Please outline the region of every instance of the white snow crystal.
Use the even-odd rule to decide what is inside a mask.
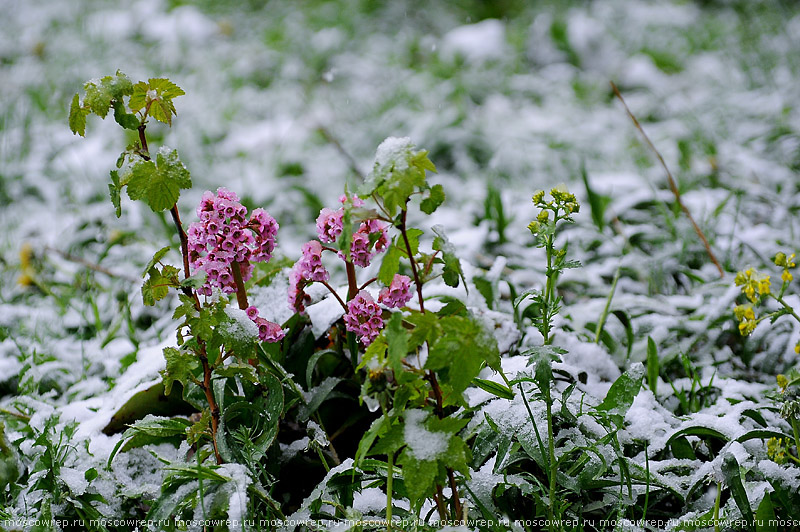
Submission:
[[[247,315],[246,311],[233,307],[225,307],[225,314],[232,320],[232,323],[228,323],[224,325],[228,333],[240,340],[253,340],[258,338],[259,332],[258,327]]]
[[[413,456],[418,460],[433,460],[446,451],[450,439],[449,435],[443,432],[433,432],[426,429],[423,424],[427,417],[426,413],[420,410],[410,410],[406,412],[406,423],[404,429],[404,437]]]

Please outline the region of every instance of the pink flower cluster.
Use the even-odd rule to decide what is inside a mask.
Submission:
[[[344,315],[344,320],[347,330],[356,334],[360,342],[365,346],[370,345],[379,334],[384,325],[381,308],[367,291],[361,290],[354,298],[347,303],[348,312]]]
[[[302,257],[295,265],[290,275],[289,304],[296,312],[301,313],[305,311],[305,304],[309,297],[304,291],[305,287],[312,282],[327,282],[329,278],[329,273],[322,264],[321,259],[321,255],[323,250],[320,242],[311,240],[302,246]]]
[[[389,286],[382,289],[379,294],[378,298],[378,302],[392,308],[400,308],[406,305],[413,297],[411,290],[411,280],[408,276],[396,274]]]
[[[352,261],[356,266],[367,267],[376,253],[384,251],[388,246],[389,241],[386,232],[387,228],[385,224],[375,219],[370,219],[362,222],[357,231],[353,234],[350,248]],[[320,241],[324,243],[334,243],[343,231],[343,223],[344,207],[335,211],[329,208],[323,208],[316,222],[318,236]],[[354,207],[364,206],[364,202],[357,196],[353,196],[352,203]],[[340,197],[340,202],[345,203],[348,199],[344,195]],[[339,253],[340,257],[344,258],[343,254]]]
[[[255,262],[270,261],[275,245],[275,238],[279,227],[275,219],[262,209],[255,209],[247,220],[247,210],[240,202],[236,194],[224,188],[218,188],[216,195],[206,190],[197,209],[198,222],[191,223],[187,232],[190,265],[193,273],[201,269],[207,273],[206,282],[199,292],[210,297],[215,286],[227,294],[234,293],[237,289],[232,270],[233,263],[238,263],[244,282],[251,278]],[[258,317],[257,309],[250,307],[247,314],[259,327],[261,340],[276,341],[284,336],[279,325]]]
[[[285,332],[281,328],[279,324],[272,322],[260,317],[258,309],[253,306],[251,306],[246,309],[247,316],[258,326],[259,332],[259,340],[272,343],[282,340],[285,336]]]

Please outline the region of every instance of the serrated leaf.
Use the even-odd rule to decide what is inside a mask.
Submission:
[[[158,301],[162,299],[168,295],[169,289],[168,280],[164,279],[159,271],[154,267],[149,270],[149,277],[147,278],[142,286],[141,290],[143,302],[146,306],[153,306]]]
[[[90,110],[82,108],[79,100],[79,96],[76,92],[72,100],[69,113],[69,125],[72,132],[81,136],[85,136],[86,117]]]
[[[391,283],[395,275],[399,270],[399,262],[402,255],[401,251],[393,244],[392,244],[384,255],[378,275],[378,280],[383,284],[387,286]]]
[[[442,274],[444,282],[449,286],[456,287],[459,285],[459,278],[464,281],[465,289],[468,291],[465,278],[458,258],[455,253],[455,248],[444,233],[443,226],[437,225],[431,228],[437,236],[433,242],[433,249],[442,252],[442,258],[444,262],[444,266]]]
[[[190,174],[178,158],[177,151],[173,150],[166,153],[162,151],[157,156],[156,162],[142,160],[133,165],[130,177],[127,183],[127,191],[130,199],[135,200],[143,199],[155,213],[172,208],[178,200],[180,189],[191,188]]]
[[[150,271],[166,254],[170,249],[169,245],[162,248],[155,252],[155,253],[144,269],[142,273],[142,278],[144,278]]]
[[[109,190],[110,198],[115,209],[115,214],[118,219],[121,215],[121,190],[119,174],[116,170],[111,170],[110,175],[112,182],[108,186]]]
[[[204,409],[199,420],[193,424],[186,430],[187,440],[188,444],[193,446],[199,441],[201,437],[210,433],[210,424],[211,418],[209,409]]]
[[[398,460],[398,464],[401,465],[406,488],[413,506],[417,501],[426,497],[431,493],[435,486],[436,482],[436,478],[439,468],[436,461],[424,460],[417,460],[407,447],[401,454]]]
[[[161,371],[164,387],[164,391],[165,395],[170,395],[173,383],[177,381],[184,385],[192,376],[194,371],[198,366],[198,361],[194,354],[171,347],[168,347],[163,350],[164,357],[166,361],[166,365],[165,369]]]
[[[423,200],[420,205],[420,209],[425,213],[429,215],[433,213],[445,200],[445,195],[443,187],[441,184],[435,184],[429,191],[429,196]]]
[[[499,367],[499,355],[496,344],[479,323],[471,319],[458,316],[450,316],[438,319],[441,333],[430,346],[428,357],[424,368],[439,371],[440,381],[448,385],[451,392],[445,399],[445,404],[460,404],[462,394],[481,370],[485,362],[494,367]]]

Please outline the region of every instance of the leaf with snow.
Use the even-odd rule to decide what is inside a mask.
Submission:
[[[156,161],[148,160],[139,160],[132,168],[130,177],[127,182],[127,191],[130,199],[135,200],[143,199],[155,213],[169,209],[176,203],[180,194],[180,189],[189,189],[192,185],[189,172],[179,159],[176,150],[169,151],[162,148],[158,153]]]
[[[197,357],[192,353],[183,351],[172,347],[168,347],[163,350],[164,357],[166,361],[166,368],[160,372],[163,379],[165,395],[170,395],[173,383],[178,382],[184,385],[192,376],[194,371],[198,365]]]

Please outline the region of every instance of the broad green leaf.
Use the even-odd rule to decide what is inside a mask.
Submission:
[[[171,125],[171,116],[177,114],[172,100],[177,97],[186,94],[183,90],[169,80],[164,78],[150,78],[147,83],[140,82],[133,86],[133,91],[129,103],[131,110],[135,112],[147,108],[148,114],[158,121]]]
[[[198,269],[194,274],[189,277],[184,279],[180,283],[181,288],[190,288],[196,290],[202,287],[206,282],[207,278],[207,274],[203,269]]]
[[[83,102],[83,107],[87,107],[94,113],[103,118],[107,115],[110,108],[115,101],[121,101],[123,97],[131,94],[133,90],[133,86],[129,78],[118,70],[115,76],[106,76],[97,80],[91,80],[84,85],[85,95]]]
[[[391,283],[395,275],[399,270],[399,264],[402,253],[393,243],[389,248],[384,255],[378,275],[378,280],[383,284],[387,286]]]
[[[420,208],[423,212],[429,215],[433,213],[445,200],[445,194],[441,184],[437,184],[430,188],[428,197],[427,197],[421,201]]]
[[[79,100],[79,96],[76,92],[71,103],[69,114],[69,125],[72,132],[81,136],[85,136],[86,117],[90,111],[82,107]]]
[[[409,138],[388,138],[378,147],[374,166],[372,171],[357,192],[363,197],[376,193],[382,199],[384,207],[392,218],[398,211],[403,208],[411,195],[418,189],[424,189],[426,185],[426,171],[435,171],[435,166],[427,157],[427,150],[416,150],[414,145]]]
[[[641,363],[637,363],[632,366],[613,383],[602,403],[595,408],[599,411],[603,411],[623,417],[628,411],[640,389],[642,380],[644,376],[644,368]]]
[[[126,112],[125,107],[121,100],[115,100],[113,104],[114,110],[114,117],[116,122],[125,129],[132,130],[137,130],[141,123],[135,115]]]
[[[366,433],[361,437],[355,457],[355,466],[357,467],[361,465],[361,460],[365,457],[372,447],[376,439],[387,431],[391,423],[391,420],[385,416],[381,416],[373,421]]]
[[[165,395],[170,395],[174,381],[180,382],[183,386],[192,376],[194,371],[198,365],[198,361],[195,354],[170,347],[168,347],[163,350],[164,357],[166,361],[166,365],[165,369],[161,371],[164,387],[164,391]]]
[[[753,515],[741,477],[740,467],[735,457],[732,453],[728,452],[723,456],[722,471],[725,479],[737,506],[747,520],[753,522]]]
[[[406,357],[409,351],[409,334],[403,326],[402,314],[398,312],[394,312],[390,318],[385,330],[388,347],[388,360],[390,365],[397,375],[403,372],[402,359]]]
[[[417,460],[407,447],[401,454],[398,460],[398,464],[401,465],[406,488],[413,506],[419,500],[431,495],[436,483],[436,477],[439,470],[437,461],[423,460]]]
[[[756,511],[755,522],[756,532],[778,532],[776,517],[770,494],[769,492],[765,492],[764,496]]]
[[[425,233],[421,230],[416,228],[409,228],[405,231],[409,242],[409,246],[411,250],[412,256],[414,256],[418,253],[419,247],[419,239]],[[398,237],[398,245],[401,241],[402,243],[400,247],[404,255],[407,253],[406,247],[401,237]]]
[[[122,437],[110,454],[107,464],[108,468],[119,450],[124,451],[152,443],[160,443],[166,441],[176,442],[181,440],[185,437],[187,429],[191,426],[191,422],[182,418],[166,418],[149,415],[135,423],[123,433]]]
[[[132,168],[130,177],[127,183],[127,191],[130,199],[135,200],[143,199],[155,213],[172,208],[176,203],[181,189],[191,188],[191,180],[189,172],[180,161],[176,150],[169,151],[162,149],[157,156],[156,162],[143,160],[137,162]]]

